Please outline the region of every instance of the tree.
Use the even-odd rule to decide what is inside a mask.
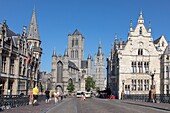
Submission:
[[[68,92],[71,93],[75,90],[75,87],[73,83],[69,83],[67,87]]]
[[[84,81],[86,82],[85,85],[86,91],[90,91],[92,87],[93,90],[95,87],[95,82],[92,77],[88,76],[90,77],[86,77],[88,78]]]

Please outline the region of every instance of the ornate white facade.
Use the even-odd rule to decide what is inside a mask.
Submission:
[[[154,78],[153,83],[156,89],[156,93],[159,94],[161,93],[161,84],[162,86],[161,77],[161,63],[160,65],[161,60],[160,59],[168,44],[164,36],[162,36],[158,39],[154,41],[151,32],[151,26],[149,23],[149,28],[147,29],[144,24],[144,19],[142,13],[142,11],[140,11],[140,15],[138,19],[138,22],[134,30],[132,26],[132,20],[130,23],[130,30],[128,34],[128,40],[125,42],[120,39],[120,41],[119,42],[117,36],[115,36],[115,39],[114,46],[112,49],[110,58],[107,59],[107,77],[108,81],[107,84],[107,88],[111,90],[111,93],[115,95],[120,99],[121,97],[121,93],[125,91],[125,94],[148,94],[152,84],[151,76],[149,75],[154,74]]]

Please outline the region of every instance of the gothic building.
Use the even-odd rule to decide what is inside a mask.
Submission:
[[[161,94],[164,94],[169,95],[170,93],[170,43],[166,48],[162,56],[161,57],[161,71],[162,69],[161,74]]]
[[[102,48],[101,43],[99,43],[98,50],[97,54],[95,54],[94,63],[94,77],[96,88],[99,88],[99,90],[105,90],[105,86],[106,88],[104,81],[105,83],[105,73],[104,58],[104,54],[102,52]]]
[[[111,51],[111,54],[109,58],[107,58],[107,88],[110,89],[112,94],[117,96],[120,100],[122,92],[126,94],[148,94],[151,87],[152,85],[155,89],[157,94],[160,94],[165,87],[164,82],[168,82],[166,80],[162,80],[163,74],[161,69],[163,64],[159,63],[162,61],[160,59],[166,48],[168,44],[164,36],[162,35],[161,37],[154,41],[152,35],[151,31],[151,27],[150,23],[148,28],[145,27],[144,23],[144,19],[142,14],[142,10],[141,9],[140,13],[136,27],[133,30],[132,24],[132,20],[130,23],[130,30],[128,34],[128,38],[127,41],[121,41],[123,40],[118,41],[117,35],[115,35],[115,40],[114,45]],[[153,78],[153,80],[151,76],[155,76]]]
[[[14,33],[8,26],[6,22],[6,20],[2,23],[0,25],[0,94],[7,95],[5,94],[12,95],[16,95],[22,93],[27,94],[28,92],[28,88],[33,86],[34,85],[39,82],[40,61],[42,52],[42,50],[40,46],[41,43],[37,26],[36,19],[35,8],[33,11],[31,22],[28,31],[28,35],[26,32],[26,27],[24,26],[23,30],[22,35]]]
[[[52,60],[52,88],[55,89],[57,85],[58,86],[63,89],[64,93],[65,93],[69,92],[67,90],[68,83],[73,83],[75,87],[75,91],[82,90],[80,91],[85,91],[85,80],[88,76],[92,76],[92,58],[89,54],[87,60],[84,60],[84,38],[82,34],[76,29],[73,34],[68,34],[68,47],[65,51],[63,57],[61,54],[57,55],[55,50],[53,51]]]

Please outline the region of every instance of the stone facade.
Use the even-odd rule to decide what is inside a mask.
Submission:
[[[68,93],[67,89],[68,83],[73,83],[75,87],[75,91],[82,90],[80,91],[85,91],[85,80],[88,76],[92,76],[92,57],[89,55],[87,59],[88,60],[84,60],[84,38],[82,34],[76,29],[73,34],[68,34],[68,47],[65,51],[63,57],[60,53],[57,57],[55,49],[52,56],[52,68],[51,72],[52,76],[52,89],[55,89],[57,85],[58,86],[62,87],[64,93]]]
[[[99,90],[105,90],[106,87],[105,82],[105,71],[104,58],[104,54],[102,52],[102,48],[101,43],[99,43],[98,50],[97,54],[95,54],[94,63],[94,77],[96,88],[99,88]]]
[[[118,38],[115,34],[115,40],[114,45],[112,49],[111,54],[109,58],[107,58],[107,88],[111,90],[111,93],[115,95],[120,99],[121,97],[121,93],[123,92],[126,94],[148,94],[150,89],[151,89],[152,83],[155,87],[156,89],[156,93],[159,94],[161,93],[161,84],[162,86],[161,79],[161,63],[160,65],[161,60],[160,59],[168,44],[164,36],[162,36],[158,39],[154,41],[151,32],[151,26],[149,23],[149,27],[147,30],[144,24],[144,19],[142,15],[142,11],[140,11],[140,15],[138,19],[138,22],[134,30],[132,26],[132,20],[130,23],[130,30],[128,34],[128,40],[125,42],[120,39],[118,42]],[[153,82],[152,82],[151,75],[154,75],[154,79]]]
[[[38,31],[38,27],[37,27],[35,10],[33,10],[33,12],[31,22],[28,31],[28,35],[26,32],[26,27],[23,28],[23,30],[22,35],[17,34],[10,30],[5,20],[1,25],[0,23],[0,85],[1,83],[0,90],[0,94],[7,95],[5,94],[12,95],[10,94],[15,95],[23,93],[26,94],[28,93],[28,89],[30,86],[30,88],[37,83],[39,83],[39,78],[40,78],[39,74],[40,68],[40,61],[42,52],[42,48],[40,46],[41,43]]]
[[[162,69],[161,74],[161,94],[168,94],[166,95],[170,94],[170,45],[168,45],[165,50],[163,55],[161,57],[161,71]]]

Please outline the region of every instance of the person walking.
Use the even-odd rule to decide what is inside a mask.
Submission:
[[[46,99],[45,102],[48,103],[49,103],[50,93],[50,92],[47,87],[47,90],[45,92]]]
[[[34,86],[32,93],[33,91],[33,104],[32,102],[33,106],[39,104],[37,103],[38,95],[39,91],[37,85],[35,85],[35,88]]]
[[[83,91],[82,94],[81,100],[84,101],[86,100],[85,93]]]
[[[59,100],[59,93],[57,89],[56,89],[54,93],[55,103],[56,104]]]

